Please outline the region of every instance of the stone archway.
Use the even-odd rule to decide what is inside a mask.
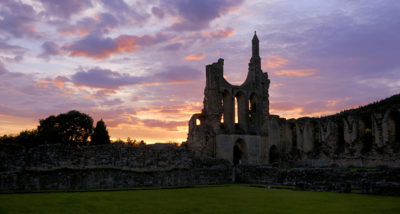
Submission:
[[[274,166],[279,166],[280,159],[280,155],[278,149],[276,145],[272,145],[274,146],[271,146],[269,153],[269,163]]]
[[[233,161],[234,165],[239,165],[244,162],[247,161],[248,154],[247,153],[247,146],[244,140],[240,139],[238,139],[235,143],[233,149]]]

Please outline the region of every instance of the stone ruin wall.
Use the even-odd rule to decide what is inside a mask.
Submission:
[[[287,120],[276,116],[271,116],[269,121],[270,129],[270,133],[276,133],[269,136],[269,141],[273,142],[278,145],[282,165],[310,166],[317,167],[335,166],[346,167],[352,166],[361,167],[375,167],[379,166],[400,167],[400,105],[396,104],[389,108],[371,112],[362,112],[362,110],[353,110],[330,116],[318,118],[304,118]]]
[[[264,165],[241,165],[236,168],[236,179],[237,181],[250,184],[283,185],[293,186],[297,190],[305,190],[349,193],[355,190],[363,194],[393,195],[400,196],[400,168],[387,168],[365,169],[361,168],[357,169],[331,168],[302,168],[282,169],[271,167]]]
[[[158,145],[130,146],[119,144],[88,146],[76,148],[58,144],[36,146],[32,148],[26,148],[16,145],[0,145],[0,190],[21,190],[25,191],[34,190],[59,189],[69,190],[73,189],[108,188],[121,188],[141,186],[162,186],[208,184],[217,184],[228,183],[232,181],[232,169],[229,162],[222,160],[193,158],[192,152],[186,148],[173,145]]]
[[[193,157],[193,152],[185,148],[171,145],[163,145],[134,147],[121,144],[104,145],[75,148],[58,144],[44,145],[29,149],[14,145],[0,145],[0,192],[17,191],[28,192],[34,190],[81,190],[111,188],[120,188],[150,186],[172,186],[183,185],[188,186],[202,184],[225,184],[235,182],[252,184],[281,185],[292,185],[297,189],[308,190],[340,192],[349,192],[353,190],[361,190],[362,193],[391,195],[400,195],[400,184],[399,169],[391,169],[379,168],[371,170],[360,169],[355,171],[347,169],[325,168],[304,168],[282,169],[265,165],[251,165],[245,164],[235,167],[226,160],[218,159],[198,159]]]
[[[279,165],[283,167],[288,166],[300,166],[323,167],[337,166],[344,167],[354,166],[357,167],[375,167],[379,166],[400,167],[400,104],[395,104],[389,108],[371,112],[365,112],[354,110],[326,117],[316,118],[285,119],[274,115],[270,115],[267,120],[268,133],[265,137],[261,135],[217,134],[204,126],[192,124],[189,134],[189,142],[194,144],[191,148],[195,151],[198,156],[207,156],[227,159],[232,161],[232,148],[234,139],[244,139],[245,142],[249,142],[253,138],[259,137],[261,139],[258,148],[257,157],[247,159],[256,162],[271,164],[270,157],[271,148],[275,145],[278,149],[279,155]],[[233,139],[225,141],[225,156],[219,156],[217,150],[222,148],[216,148],[217,139]],[[195,123],[194,116],[190,122]],[[247,150],[251,149],[249,145]]]

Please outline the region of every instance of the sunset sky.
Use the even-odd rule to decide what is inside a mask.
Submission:
[[[91,115],[95,121],[103,118],[113,139],[142,139],[149,143],[187,140],[187,123],[192,113],[201,112],[205,82],[205,66],[221,58],[225,59],[224,75],[230,83],[240,85],[245,79],[251,54],[251,40],[256,29],[259,40],[263,71],[268,73],[271,81],[270,94],[271,113],[285,118],[326,115],[373,102],[400,92],[400,0],[295,0],[247,0],[159,0],[139,1],[121,0],[0,0],[0,134],[16,134],[23,130],[36,128],[38,120],[74,109]]]

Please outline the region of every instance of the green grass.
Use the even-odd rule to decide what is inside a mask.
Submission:
[[[180,213],[327,213],[400,213],[400,198],[393,197],[353,194],[327,193],[316,192],[255,188],[244,185],[227,185],[221,186],[198,188],[146,190],[120,191],[96,192],[43,193],[17,194],[0,194],[0,213],[71,213],[75,214],[84,213]]]

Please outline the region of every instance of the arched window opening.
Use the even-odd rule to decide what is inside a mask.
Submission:
[[[248,130],[248,123],[249,117],[248,119],[249,112],[248,105],[248,101],[247,97],[243,92],[239,92],[236,96],[237,102],[237,110],[238,124],[241,130],[245,132]]]
[[[249,107],[248,105],[249,111],[249,116],[250,122],[252,120],[252,116],[251,111],[252,110],[251,105],[251,100],[249,100]]]
[[[225,100],[225,93],[221,102],[222,104],[223,112],[220,119],[220,123],[223,124],[224,124],[224,120],[225,108],[226,108],[224,100]]]
[[[234,111],[235,113],[234,118],[235,124],[238,124],[239,122],[238,117],[239,119],[238,114],[238,100],[236,96],[235,98],[234,107]]]
[[[280,157],[278,149],[274,144],[273,146],[271,146],[269,153],[269,163],[274,166],[277,167],[279,166]]]
[[[233,152],[233,161],[234,165],[239,165],[241,162],[242,157],[243,153],[239,146],[238,145],[234,145]]]
[[[250,121],[254,121],[257,115],[257,96],[254,94],[253,93],[250,97],[249,102],[249,119]]]
[[[196,126],[200,126],[201,124],[201,120],[200,119],[196,119]]]
[[[234,120],[235,115],[234,104],[235,106],[234,100],[231,94],[228,90],[225,90],[223,94],[223,102],[222,100],[223,106],[223,113],[221,119],[221,123],[225,124],[224,125],[224,128],[229,132],[233,131],[234,127],[235,119]]]
[[[247,150],[247,146],[244,140],[240,139],[238,139],[235,143],[233,149],[233,161],[234,165],[239,165],[244,162],[247,161],[248,155]]]

